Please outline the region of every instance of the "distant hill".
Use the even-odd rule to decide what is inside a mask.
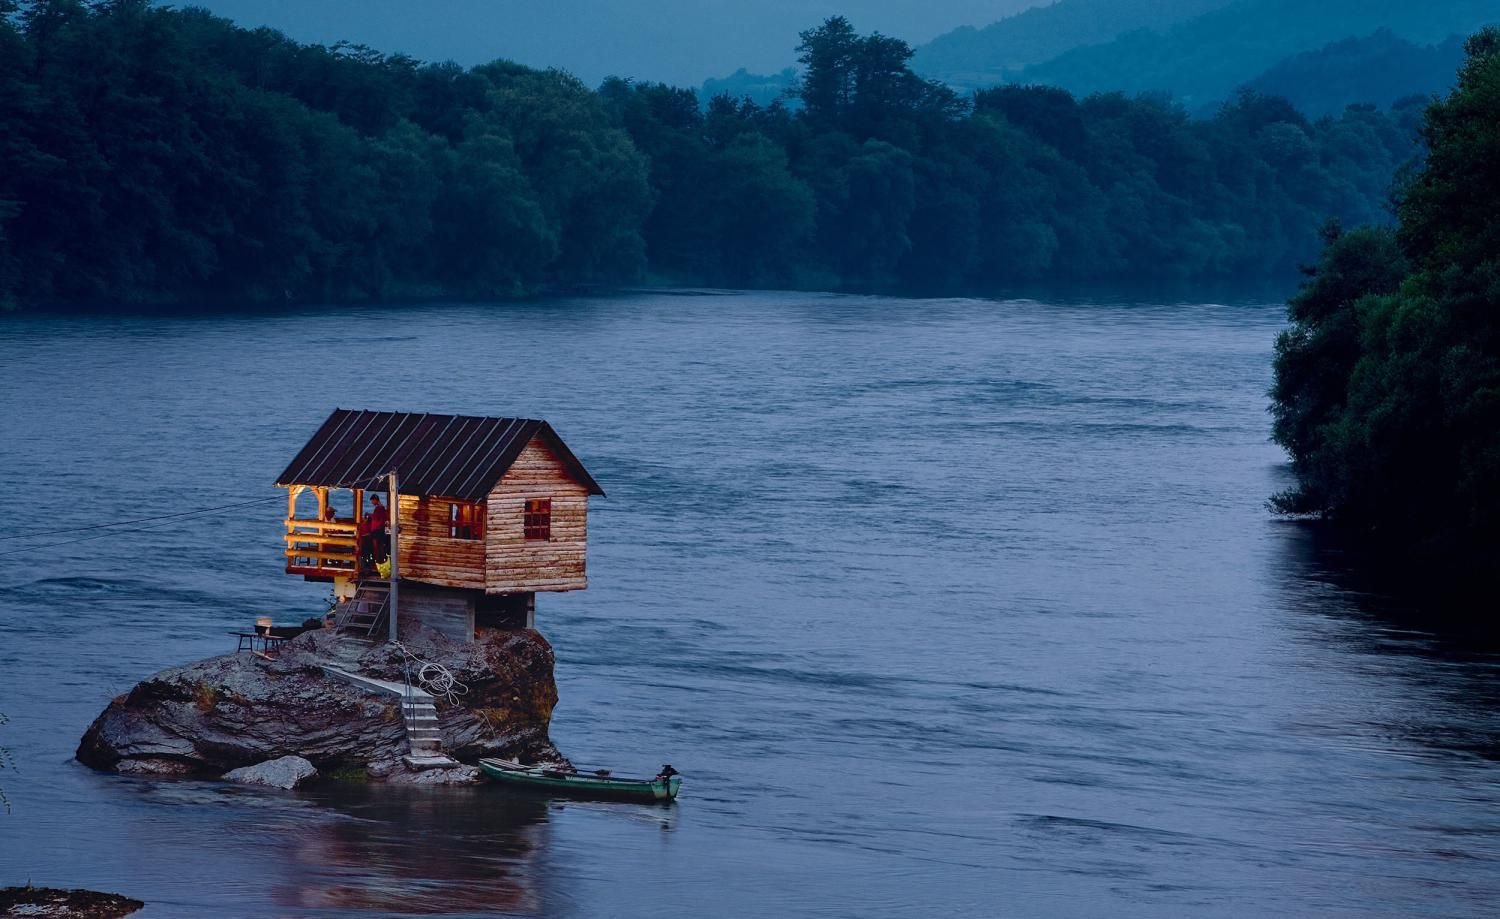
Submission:
[[[1456,35],[1437,45],[1420,45],[1404,40],[1385,28],[1369,36],[1341,41],[1285,59],[1250,82],[1249,87],[1262,93],[1284,97],[1309,116],[1338,115],[1350,103],[1370,103],[1386,108],[1399,99],[1415,95],[1445,94],[1455,84],[1455,75],[1465,58],[1462,37]]]
[[[1234,0],[1061,0],[1050,5],[1036,7],[981,28],[963,27],[943,35],[917,49],[912,66],[921,75],[961,88],[976,88],[1001,82],[1026,66],[1043,62],[1080,46],[1106,43],[1125,33],[1144,28],[1165,28],[1230,4]]]
[[[1016,78],[1021,82],[1059,86],[1080,95],[1110,91],[1139,92],[1169,91],[1192,109],[1227,97],[1235,88],[1254,79],[1288,57],[1348,38],[1383,28],[1404,39],[1427,44],[1445,41],[1451,34],[1469,34],[1485,24],[1500,21],[1500,3],[1495,0],[1318,0],[1242,0],[1165,29],[1144,29],[1124,34],[1106,44],[1078,47],[1044,63],[1028,67]]]
[[[737,100],[747,97],[759,105],[765,106],[778,99],[783,99],[792,105],[793,100],[784,99],[786,92],[797,85],[799,72],[796,67],[788,67],[777,73],[769,75],[753,74],[742,68],[730,76],[722,78],[712,78],[706,81],[699,92],[700,103],[705,104],[718,95],[728,95]]]

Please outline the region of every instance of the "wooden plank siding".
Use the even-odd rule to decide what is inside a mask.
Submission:
[[[398,617],[402,623],[415,623],[443,634],[456,641],[468,642],[473,640],[475,624],[475,598],[482,596],[477,593],[448,591],[420,586],[402,587],[398,601],[400,607]]]
[[[586,589],[586,558],[588,487],[576,479],[542,437],[532,438],[487,498],[484,586],[490,594]],[[526,540],[524,534],[524,518],[527,499],[551,499],[550,540]]]
[[[445,587],[480,589],[485,588],[485,548],[483,539],[451,539],[449,525],[452,502],[444,499],[401,495],[399,508],[400,540],[400,569],[402,578]]]

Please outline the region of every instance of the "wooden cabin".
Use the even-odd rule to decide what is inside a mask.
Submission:
[[[388,613],[381,622],[380,608],[394,592],[396,616],[403,622],[415,621],[455,637],[472,638],[476,624],[534,627],[535,593],[585,589],[588,498],[603,495],[602,489],[548,423],[541,420],[346,410],[335,410],[282,473],[276,484],[289,490],[286,525],[286,572],[316,581],[332,582],[339,601],[340,625],[396,634]],[[392,575],[384,575],[369,561],[367,526],[373,494],[394,510],[390,527]]]

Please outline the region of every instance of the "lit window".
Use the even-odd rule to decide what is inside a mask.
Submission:
[[[483,538],[484,517],[483,504],[456,502],[450,505],[449,526],[449,537],[456,539],[475,540]]]
[[[546,541],[550,540],[551,519],[551,499],[528,499],[526,503],[523,521],[524,535],[526,540]]]

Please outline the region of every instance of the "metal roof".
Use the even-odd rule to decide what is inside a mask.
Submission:
[[[602,496],[604,492],[548,424],[540,420],[336,409],[278,478],[277,484],[373,489],[385,487],[387,473],[396,471],[401,494],[479,502],[492,490],[533,437],[541,436],[589,493]]]

